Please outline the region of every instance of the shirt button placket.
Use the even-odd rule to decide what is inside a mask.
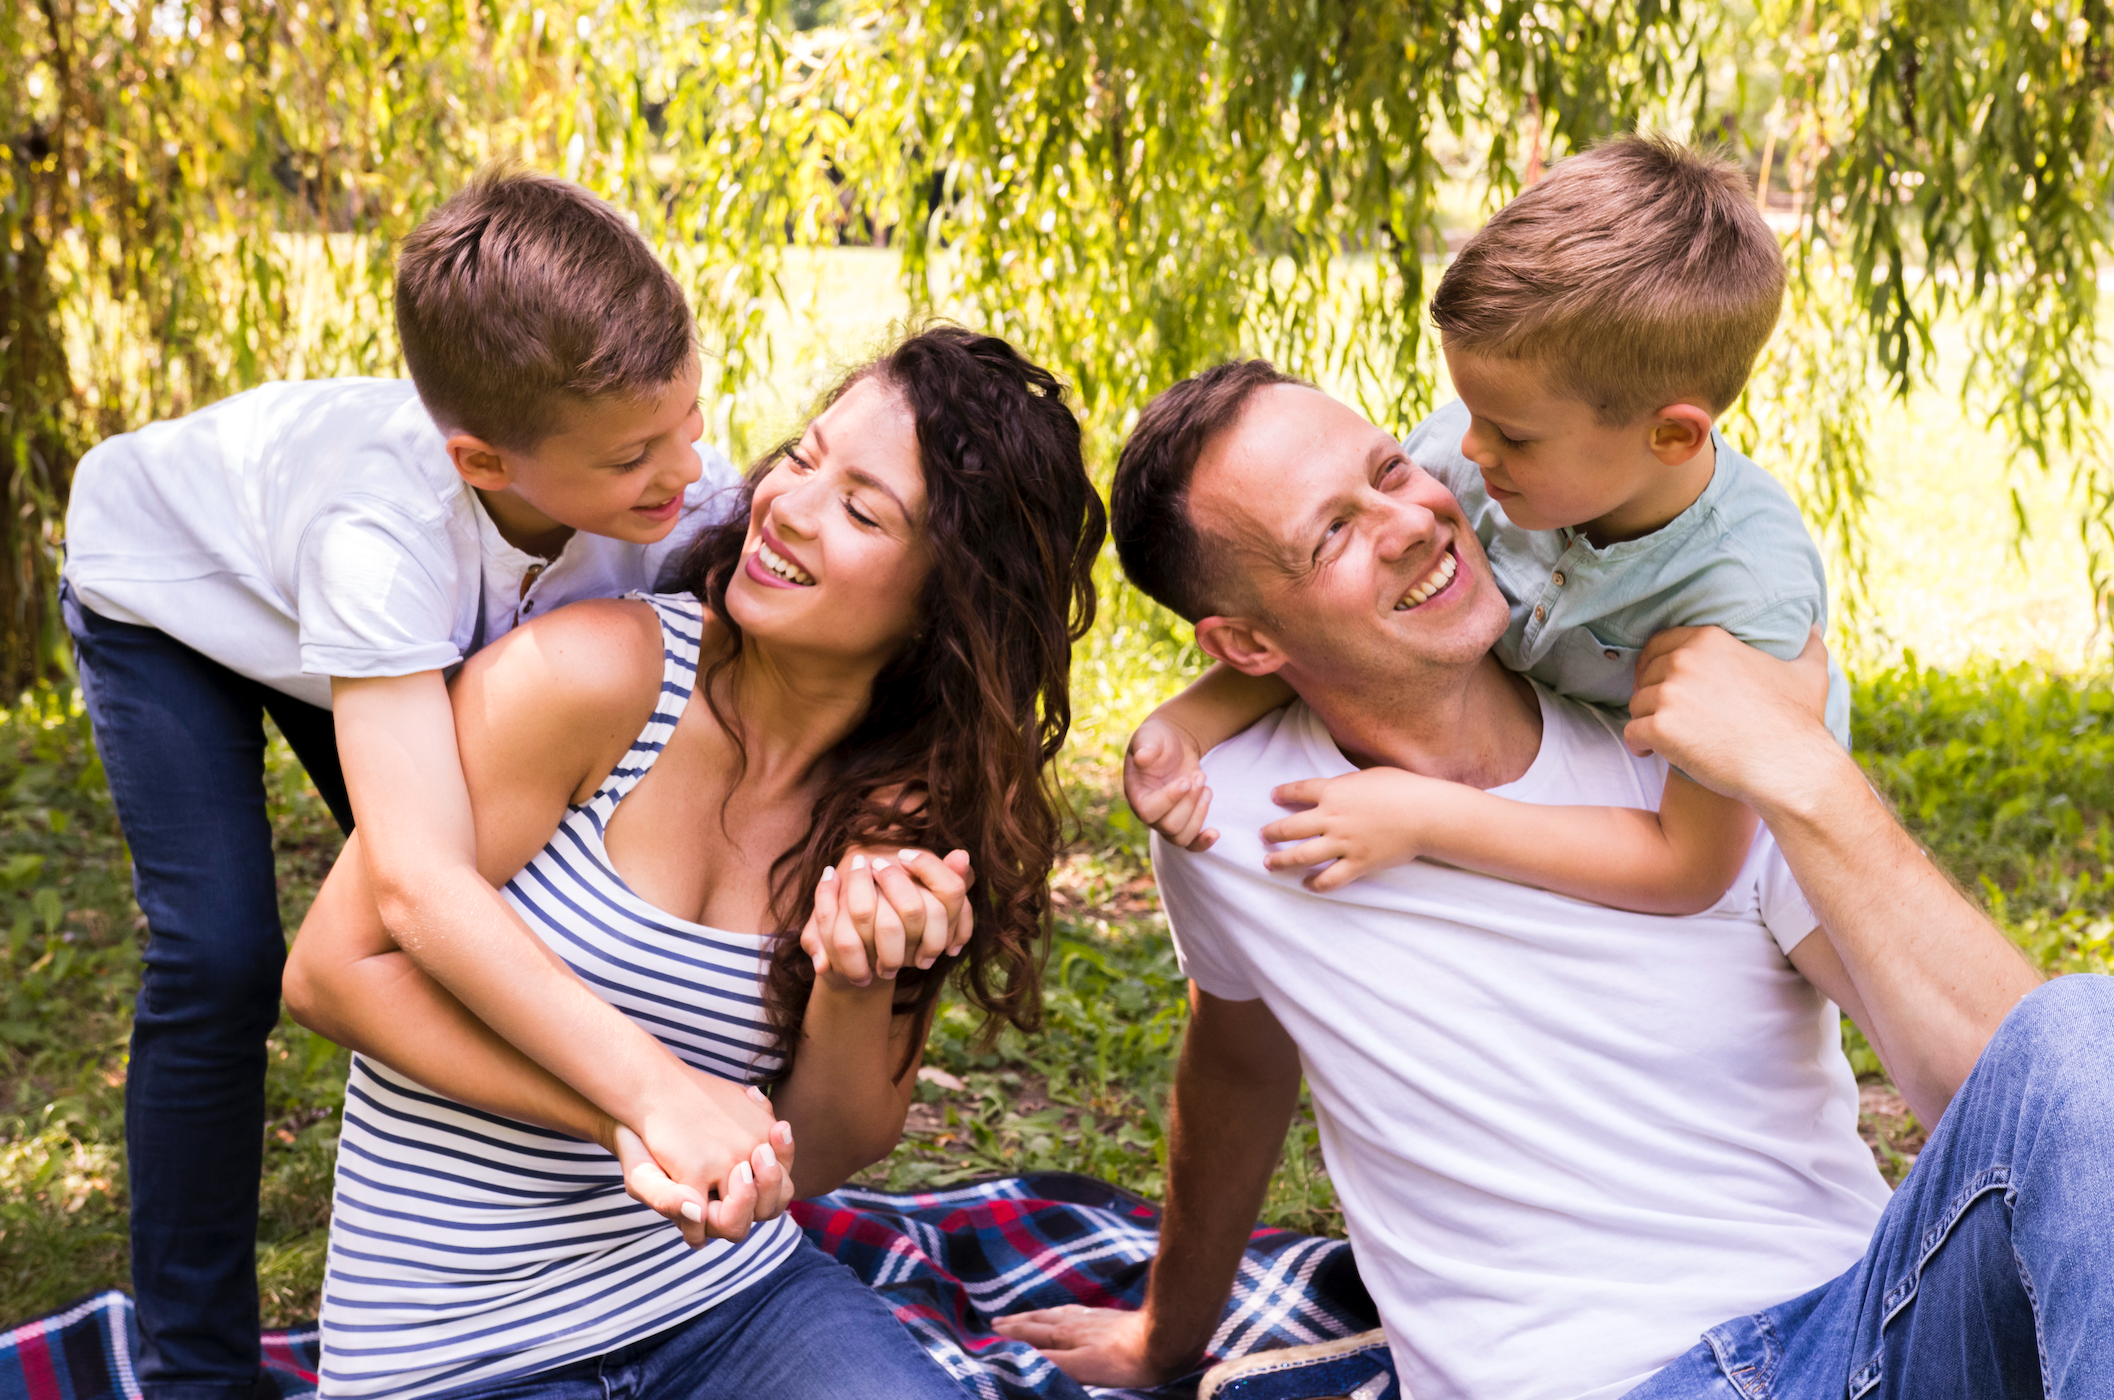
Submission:
[[[516,622],[533,610],[534,600],[527,596],[546,568],[546,564],[538,563],[531,566],[524,574],[520,586]]]

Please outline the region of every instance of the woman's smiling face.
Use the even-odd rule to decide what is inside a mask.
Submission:
[[[925,529],[926,494],[913,414],[903,395],[874,377],[859,380],[808,426],[798,444],[780,459],[755,488],[742,559],[727,587],[725,609],[746,634],[763,641],[882,663],[919,629],[921,604],[931,563]]]

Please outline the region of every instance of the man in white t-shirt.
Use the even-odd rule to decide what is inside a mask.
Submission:
[[[1656,807],[1667,761],[1631,754],[1615,721],[1508,672],[1488,654],[1508,611],[1458,503],[1387,435],[1315,389],[1214,371],[1162,395],[1140,420],[1112,492],[1118,544],[1190,561],[1212,604],[1197,617],[1200,644],[1232,666],[1279,674],[1300,697],[1206,757],[1219,840],[1196,853],[1155,840],[1155,863],[1194,1008],[1171,1108],[1169,1196],[1160,1252],[1142,1312],[1056,1309],[1000,1320],[1090,1385],[1149,1385],[1187,1371],[1211,1338],[1305,1076],[1331,1177],[1404,1389],[1419,1400],[1612,1400],[1616,1397],[1938,1395],[2114,1395],[2113,1290],[2090,1242],[2114,1229],[2114,1092],[2075,1056],[2114,1033],[2114,983],[2071,977],[2023,1001],[2039,979],[1895,826],[1823,724],[1825,652],[1783,664],[1713,631],[1663,635],[1645,652],[1629,738],[1758,810],[1768,824],[1723,900],[1689,919],[1628,914],[1421,862],[1320,894],[1263,865],[1279,785],[1384,763],[1539,803]],[[1856,1132],[1857,1089],[1840,1047],[1837,1006],[1858,1020],[1924,1122],[1943,1120],[1905,1189],[1891,1197]],[[1398,605],[1451,551],[1456,579],[1409,608]],[[1306,1394],[1256,1377],[1242,1396]]]

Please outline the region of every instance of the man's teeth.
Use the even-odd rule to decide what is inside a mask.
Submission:
[[[765,544],[759,542],[758,551],[759,560],[767,570],[786,581],[805,586],[813,585],[815,581],[812,575],[791,562],[778,555]]]
[[[1423,603],[1450,583],[1455,576],[1458,567],[1454,556],[1450,550],[1441,557],[1440,563],[1431,573],[1396,604],[1396,611],[1407,610]]]

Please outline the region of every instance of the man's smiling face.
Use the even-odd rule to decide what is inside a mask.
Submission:
[[[1230,549],[1239,598],[1228,598],[1278,653],[1287,675],[1353,683],[1421,665],[1460,666],[1479,660],[1504,630],[1508,613],[1474,533],[1446,488],[1408,460],[1394,439],[1333,398],[1305,386],[1275,385],[1256,391],[1234,426],[1211,440],[1198,460],[1188,496],[1192,519],[1208,540]]]

